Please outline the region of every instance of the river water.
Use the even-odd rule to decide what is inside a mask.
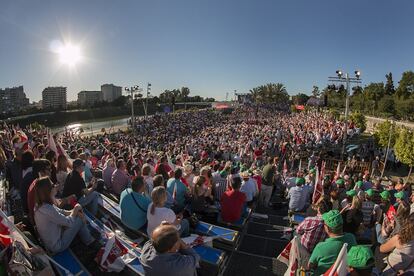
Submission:
[[[80,130],[82,128],[84,132],[82,133],[85,135],[91,135],[100,133],[103,128],[108,132],[116,131],[120,128],[126,128],[129,117],[125,118],[110,119],[103,121],[104,120],[74,123],[64,126],[55,127],[51,128],[52,132],[56,133],[57,132],[63,132],[67,127],[67,129],[75,132]]]

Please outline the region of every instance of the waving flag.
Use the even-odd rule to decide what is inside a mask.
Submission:
[[[284,173],[285,177],[288,171],[288,168],[286,160],[284,160],[283,171],[283,175]]]
[[[296,272],[299,267],[299,260],[301,259],[298,245],[299,241],[296,235],[279,255],[276,259],[284,263],[288,266],[288,268],[284,275],[285,276],[292,276],[296,275]]]
[[[341,162],[338,162],[337,170],[336,171],[335,176],[335,180],[339,178],[340,176],[340,170]]]
[[[47,135],[48,141],[48,145],[49,149],[55,152],[57,156],[58,154],[59,156],[59,152],[58,152],[56,144],[53,136],[49,129],[48,130]]]
[[[315,185],[312,199],[312,203],[315,204],[323,194],[323,188],[325,172],[325,161],[322,162],[321,170],[320,173],[317,166],[316,170],[317,169],[315,180]]]

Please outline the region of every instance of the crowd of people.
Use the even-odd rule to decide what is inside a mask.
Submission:
[[[91,249],[100,247],[85,225],[84,208],[94,215],[99,215],[98,204],[102,193],[110,194],[119,201],[122,221],[125,226],[148,236],[149,240],[143,247],[141,261],[147,275],[194,275],[200,257],[180,239],[190,234],[193,216],[212,218],[216,221],[239,224],[248,213],[248,209],[260,205],[266,208],[271,206],[271,199],[275,194],[286,195],[290,214],[307,212],[307,217],[297,228],[295,233],[301,237],[304,268],[318,275],[325,272],[333,264],[343,244],[348,243],[348,260],[354,260],[355,266],[350,261],[350,270],[356,275],[368,275],[375,265],[387,275],[393,275],[393,271],[405,270],[414,266],[414,215],[410,212],[411,186],[400,181],[383,187],[380,179],[370,180],[370,173],[345,170],[340,174],[333,174],[324,178],[321,196],[315,201],[314,192],[323,157],[317,152],[341,144],[346,125],[322,112],[290,113],[270,105],[260,106],[242,105],[229,114],[211,110],[183,112],[140,119],[134,132],[120,131],[111,134],[103,133],[96,136],[80,136],[67,131],[53,136],[43,128],[33,129],[29,126],[23,129],[5,124],[0,127],[0,171],[4,173],[9,185],[9,194],[21,200],[24,222],[37,236],[48,251],[56,253],[67,249],[76,236]],[[375,250],[356,244],[370,232],[375,236]],[[378,256],[386,256],[386,263],[375,264],[374,252]],[[308,166],[302,166],[300,159],[307,152]],[[352,124],[348,130],[350,136],[359,132]],[[368,256],[364,265],[358,256]]]

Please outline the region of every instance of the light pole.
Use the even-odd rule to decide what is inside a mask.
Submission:
[[[384,166],[381,173],[381,178],[382,178],[385,171],[385,170],[387,163],[389,152],[391,141],[391,136],[393,135],[394,125],[394,120],[395,119],[391,118],[391,123],[389,132],[388,143],[385,158],[384,162]]]
[[[350,85],[351,83],[355,83],[359,84],[361,83],[361,79],[360,78],[361,74],[358,70],[353,73],[355,73],[355,77],[350,77],[348,73],[345,73],[345,77],[343,77],[343,73],[340,69],[336,71],[337,77],[328,77],[329,81],[334,82],[338,82],[345,83],[346,85],[346,89],[345,110],[345,129],[343,137],[343,143],[341,155],[343,157],[344,154],[347,137],[348,125],[349,103],[350,89]]]
[[[137,85],[136,85],[129,87],[125,87],[125,91],[129,93],[130,93],[131,97],[131,124],[134,135],[135,133],[135,124],[134,107],[134,93],[140,92],[139,91],[139,86]]]
[[[146,96],[145,109],[145,117],[147,120],[148,110],[148,99],[150,95],[151,87],[151,83],[148,83],[147,86]]]

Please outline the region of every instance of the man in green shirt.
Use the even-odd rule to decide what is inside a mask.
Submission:
[[[325,273],[334,263],[344,243],[347,243],[347,248],[348,250],[353,246],[357,244],[354,235],[349,233],[343,233],[343,220],[341,215],[338,210],[332,210],[322,215],[322,218],[324,222],[324,229],[329,237],[323,242],[318,243],[314,249],[311,255],[309,262],[309,269],[314,269],[314,275],[320,275]]]

